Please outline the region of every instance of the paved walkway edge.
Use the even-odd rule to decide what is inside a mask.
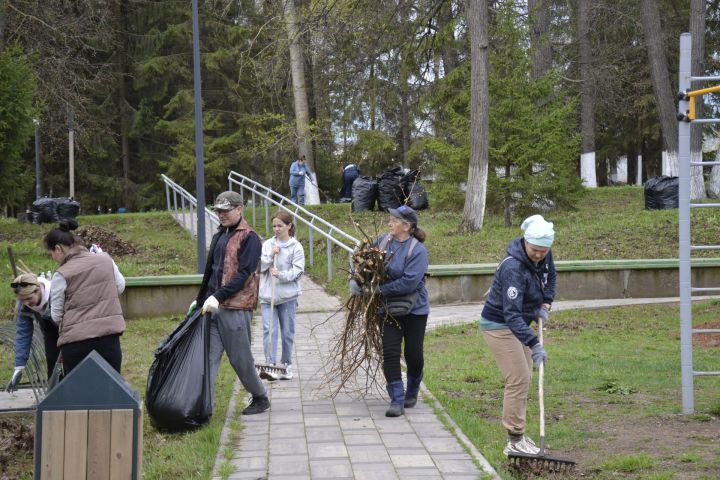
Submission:
[[[421,386],[421,390],[425,399],[430,401],[433,410],[447,425],[451,430],[452,434],[456,437],[463,447],[471,456],[485,474],[483,478],[487,475],[494,479],[499,479],[501,478],[491,464],[485,458],[465,434],[443,407],[441,403],[422,382]]]

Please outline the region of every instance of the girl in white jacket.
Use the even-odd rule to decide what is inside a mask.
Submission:
[[[293,374],[291,365],[294,341],[297,300],[301,292],[299,281],[305,269],[305,258],[303,246],[294,238],[295,228],[291,215],[284,211],[278,211],[271,217],[274,236],[263,243],[261,259],[261,276],[259,293],[263,326],[263,343],[266,363],[276,364],[276,354],[279,330],[281,332],[282,348],[281,363],[287,366],[287,373],[278,375],[263,371],[260,376],[269,380],[281,379],[286,380],[292,379]],[[273,306],[273,334],[270,340],[270,305],[273,292],[273,279],[275,283]],[[272,265],[276,259],[276,268]]]

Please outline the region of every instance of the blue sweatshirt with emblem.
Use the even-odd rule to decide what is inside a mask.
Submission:
[[[529,326],[532,321],[536,320],[536,312],[544,303],[552,304],[555,295],[556,283],[556,271],[551,250],[541,262],[535,263],[530,259],[525,252],[523,237],[517,237],[510,242],[507,249],[507,257],[501,264],[495,276],[481,315],[484,319],[501,324],[506,324],[521,343],[531,348],[539,342],[536,334]]]

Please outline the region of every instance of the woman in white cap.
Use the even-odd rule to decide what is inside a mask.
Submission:
[[[540,316],[546,321],[555,295],[556,273],[551,250],[554,239],[553,223],[547,221],[540,215],[534,215],[527,218],[521,225],[524,235],[516,238],[509,243],[506,256],[499,265],[481,315],[480,327],[484,338],[495,358],[504,378],[505,386],[503,405],[503,425],[508,433],[508,442],[503,452],[507,455],[513,453],[538,454],[539,450],[531,439],[525,435],[527,399],[532,373],[532,363],[538,364],[547,360],[547,355],[530,324]]]

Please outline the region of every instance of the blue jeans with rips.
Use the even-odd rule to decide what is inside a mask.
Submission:
[[[289,365],[292,364],[295,331],[296,313],[298,303],[296,299],[273,306],[273,324],[272,339],[270,339],[270,303],[261,303],[261,314],[263,326],[263,342],[265,357],[267,363],[277,364],[277,351],[278,337],[281,336],[282,348],[281,363]]]

